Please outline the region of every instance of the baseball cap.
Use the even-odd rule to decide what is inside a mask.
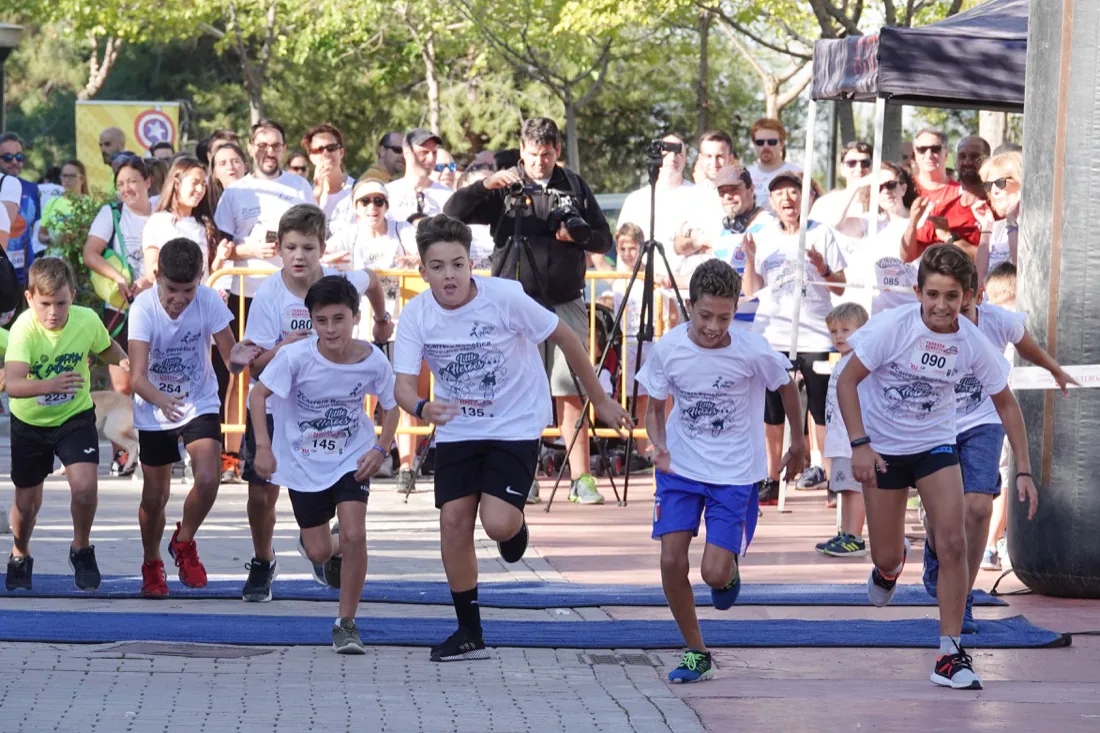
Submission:
[[[404,138],[406,145],[422,145],[429,141],[434,140],[437,144],[442,145],[443,141],[441,137],[424,128],[415,128],[407,133]]]
[[[716,189],[725,186],[732,186],[742,182],[749,188],[753,187],[751,176],[747,169],[739,165],[730,165],[724,167],[718,171],[714,184]]]
[[[797,186],[801,187],[803,179],[801,172],[789,171],[783,171],[775,175],[768,184],[768,191],[770,192],[776,189],[782,183],[793,183]]]

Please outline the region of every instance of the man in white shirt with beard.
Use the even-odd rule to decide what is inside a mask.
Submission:
[[[769,184],[774,177],[785,172],[801,172],[798,166],[785,160],[787,131],[778,119],[765,117],[757,120],[752,124],[750,136],[756,151],[757,161],[748,169],[755,186],[755,193],[757,201],[770,211]]]
[[[423,128],[415,128],[405,135],[403,149],[405,164],[405,176],[387,184],[390,202],[389,217],[399,221],[406,221],[411,214],[424,214],[430,216],[441,213],[444,205],[453,193],[451,189],[431,179],[437,159],[437,152],[443,142],[439,136]]]
[[[663,150],[662,162],[656,183],[656,213],[653,232],[649,232],[651,213],[651,190],[648,184],[628,195],[618,218],[618,224],[633,223],[643,231],[646,239],[652,238],[666,245],[671,245],[690,215],[691,204],[694,198],[693,183],[684,180],[683,173],[686,161],[685,143],[678,136],[670,134],[663,137],[660,141],[671,147],[679,146],[677,151]]]

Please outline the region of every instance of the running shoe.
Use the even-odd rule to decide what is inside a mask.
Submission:
[[[436,662],[467,661],[490,659],[482,637],[460,626],[450,637],[440,644],[431,648],[430,657],[431,661]]]
[[[1007,539],[1003,537],[997,541],[997,552],[1000,559],[1001,567],[1002,570],[1012,570],[1012,561],[1007,549]]]
[[[828,479],[824,469],[818,466],[812,466],[803,471],[796,484],[796,489],[802,491],[815,490],[823,487],[827,484]]]
[[[199,558],[195,541],[184,543],[177,540],[181,525],[177,522],[177,527],[170,540],[168,546],[169,555],[173,558],[178,569],[179,579],[185,586],[193,588],[203,588],[207,583],[207,575],[204,567]]]
[[[714,667],[711,653],[687,650],[683,655],[680,665],[668,674],[669,683],[679,684],[699,682],[711,679],[714,673]]]
[[[411,469],[402,466],[397,473],[396,489],[398,493],[407,494],[415,493],[417,491],[415,477]]]
[[[328,586],[337,589],[341,587],[342,555],[335,552],[324,565],[324,571],[325,581]],[[339,520],[333,523],[330,531],[330,535],[338,539],[340,530]]]
[[[867,546],[865,540],[850,534],[842,534],[830,541],[822,551],[826,555],[831,557],[846,558],[853,558],[864,557],[867,553]]]
[[[240,471],[241,471],[239,454],[224,451],[221,455],[221,483],[236,483],[240,481]]]
[[[585,473],[571,483],[569,498],[570,501],[584,505],[594,505],[603,504],[605,500],[603,496],[598,492],[596,480],[591,474]]]
[[[931,679],[936,685],[958,689],[983,690],[981,680],[972,669],[972,658],[960,647],[956,647],[956,652],[951,654],[939,655]]]
[[[868,593],[868,598],[873,605],[880,607],[888,605],[896,590],[897,580],[903,570],[907,554],[910,548],[910,541],[906,537],[904,545],[902,566],[895,578],[889,580],[883,576],[877,567],[873,567],[867,583]]]
[[[839,531],[834,537],[815,544],[815,550],[823,553],[827,546],[844,538],[845,534]]]
[[[363,655],[367,652],[361,639],[358,627],[354,619],[342,618],[332,626],[332,647],[338,654],[355,655]]]
[[[164,563],[160,560],[144,562],[141,569],[143,582],[141,592],[142,597],[149,599],[162,599],[167,597],[169,593],[166,578]]]
[[[768,479],[760,483],[759,496],[758,504],[761,506],[772,506],[778,504],[779,494],[780,489],[778,480]]]
[[[971,634],[978,633],[978,626],[973,614],[974,597],[973,592],[967,594],[966,602],[961,630],[965,634]]]
[[[267,561],[253,557],[251,562],[245,565],[248,572],[248,576],[242,591],[242,600],[249,602],[270,602],[272,598],[272,584],[277,574],[277,560]]]
[[[318,584],[324,586],[329,586],[326,580],[325,565],[316,563],[310,559],[306,551],[302,537],[302,533],[300,531],[297,546],[299,554],[311,564],[313,580]]]
[[[127,470],[126,465],[129,461],[129,455],[127,451],[119,449],[114,454],[110,469],[110,476],[126,477],[131,476],[134,472],[137,464],[136,460]]]
[[[540,492],[540,486],[537,477],[533,479],[527,498],[525,501],[526,504],[532,505],[541,503]]]
[[[937,596],[938,572],[939,568],[938,557],[929,540],[926,538],[924,543],[922,580],[925,588],[929,595],[936,599]]]
[[[69,564],[74,573],[75,586],[80,590],[98,590],[101,582],[101,575],[97,563],[93,545],[79,550],[70,549],[69,556]]]
[[[529,531],[525,522],[521,527],[520,531],[513,537],[503,542],[497,542],[498,551],[505,562],[510,563],[518,562],[523,556],[528,546],[529,538]]]
[[[728,610],[736,601],[741,588],[741,580],[739,572],[739,568],[735,559],[734,577],[726,587],[719,589],[711,588],[712,603],[715,609],[720,610]]]
[[[980,566],[981,570],[994,571],[1000,571],[1003,567],[997,550],[994,548],[987,547],[983,554]]]
[[[32,587],[33,563],[33,558],[29,556],[19,557],[10,556],[7,566],[5,586],[8,591],[20,589],[29,591]]]

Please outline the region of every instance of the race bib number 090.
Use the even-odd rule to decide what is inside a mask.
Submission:
[[[915,372],[926,375],[946,378],[954,372],[958,355],[958,347],[953,345],[945,344],[929,338],[920,338],[910,356],[910,369]]]

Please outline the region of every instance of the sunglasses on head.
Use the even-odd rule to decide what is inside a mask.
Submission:
[[[845,166],[849,168],[854,168],[858,166],[864,169],[869,169],[872,163],[871,159],[850,159],[845,161]]]
[[[333,153],[341,149],[343,147],[338,143],[333,143],[317,147],[311,149],[311,154],[316,155],[326,152]]]
[[[926,154],[930,152],[937,155],[941,154],[944,146],[936,144],[938,145],[920,146],[914,148],[917,154]]]
[[[766,146],[773,147],[777,146],[780,142],[778,138],[770,138],[766,139],[754,139],[754,142],[757,147],[762,147]]]
[[[378,207],[386,206],[388,202],[386,198],[380,195],[372,196],[368,195],[360,198],[355,202],[359,206],[366,206],[370,204],[373,204]]]
[[[454,162],[450,162],[448,163],[437,163],[434,167],[435,172],[442,172],[445,170],[449,170],[453,172],[457,171],[457,164]]]
[[[1000,190],[1006,190],[1009,181],[1016,180],[1010,176],[1006,176],[990,181],[983,182],[983,186],[986,192],[991,192],[992,188],[995,187]]]
[[[7,163],[16,162],[22,163],[26,160],[26,156],[22,153],[6,153],[1,155],[0,154],[0,159]]]
[[[895,180],[890,180],[880,184],[880,190],[893,191],[897,189],[899,185],[899,181]]]

